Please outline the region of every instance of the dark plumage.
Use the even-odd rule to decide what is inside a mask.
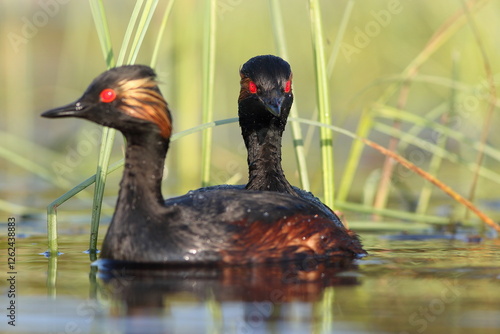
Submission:
[[[243,65],[240,71],[240,91],[238,99],[238,108],[239,122],[242,134],[248,153],[247,159],[249,171],[249,180],[245,188],[250,190],[271,191],[286,193],[303,199],[309,202],[335,223],[340,229],[345,230],[344,225],[334,212],[311,193],[291,185],[286,178],[282,168],[281,159],[281,148],[282,138],[293,101],[293,88],[292,84],[293,74],[290,66],[284,59],[271,55],[263,55],[251,58]],[[214,186],[206,189],[242,189],[244,186]],[[351,231],[347,230],[353,239],[357,239],[357,235]]]
[[[238,115],[243,138],[248,152],[249,181],[245,188],[252,190],[267,190],[287,193],[297,195],[296,191],[286,179],[281,166],[281,140],[293,100],[293,96],[291,88],[292,73],[289,64],[280,58],[268,55],[255,57],[246,62],[240,70],[241,82],[241,88],[238,100]],[[250,88],[253,84],[257,88],[252,91]]]
[[[102,246],[101,258],[115,260],[143,263],[170,264],[239,264],[299,260],[308,256],[333,261],[335,257],[352,258],[364,253],[358,241],[339,228],[314,204],[290,195],[271,192],[245,191],[233,189],[210,191],[201,190],[165,201],[161,193],[161,183],[165,158],[169,145],[171,130],[171,119],[168,107],[156,84],[154,71],[150,67],[139,65],[130,65],[111,69],[95,79],[81,98],[71,104],[45,112],[41,115],[48,118],[67,117],[78,117],[120,130],[126,138],[126,150],[125,165],[115,212]]]

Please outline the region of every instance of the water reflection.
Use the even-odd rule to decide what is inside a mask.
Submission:
[[[89,267],[89,256],[84,252],[88,244],[88,235],[68,235],[60,242],[65,251],[63,255],[47,259],[38,254],[46,249],[46,236],[24,238],[19,240],[18,283],[19,324],[14,328],[0,321],[0,333],[236,333],[437,333],[500,333],[500,312],[498,307],[500,298],[500,241],[487,239],[478,244],[454,240],[396,240],[384,237],[364,235],[364,241],[370,256],[357,262],[358,266],[332,267],[312,262],[302,266],[275,267],[271,266],[215,269],[128,270],[101,265]],[[0,297],[0,305],[6,305],[6,294]]]
[[[253,331],[261,325],[265,327],[279,320],[293,318],[298,306],[300,316],[310,317],[312,322],[309,331],[323,320],[330,325],[331,319],[324,320],[326,315],[331,314],[334,303],[333,287],[358,285],[357,275],[350,273],[357,268],[352,263],[330,264],[309,261],[303,264],[271,265],[264,265],[249,267],[195,268],[147,269],[130,269],[98,260],[96,269],[96,298],[102,303],[106,302],[110,304],[110,314],[115,317],[125,319],[128,325],[124,329],[128,332],[135,332],[138,325],[146,323],[152,326],[151,318],[185,312],[194,305],[206,308],[211,319],[204,320],[220,330],[228,325],[223,323],[222,314],[231,313],[239,332]],[[162,332],[168,332],[174,328],[163,328],[174,325],[166,321],[161,321]]]

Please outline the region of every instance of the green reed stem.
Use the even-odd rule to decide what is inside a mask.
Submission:
[[[318,0],[309,0],[311,28],[313,47],[316,81],[316,91],[319,116],[320,122],[327,125],[331,124],[330,108],[325,56],[323,41],[324,40],[321,21],[321,13]],[[333,145],[333,137],[331,131],[322,127],[320,129],[320,140],[322,160],[323,181],[324,191],[324,201],[326,205],[333,208],[334,200],[334,168]]]
[[[376,123],[373,128],[382,133],[392,136],[422,149],[423,150],[431,152],[454,163],[460,163],[472,171],[476,169],[477,165],[475,162],[469,161],[462,158],[457,154],[449,152],[445,149],[441,148],[437,145],[413,135],[401,130],[392,127],[386,124]],[[488,179],[493,182],[500,183],[500,174],[483,166],[481,166],[478,171],[480,176]]]
[[[470,93],[474,91],[474,87],[470,87],[472,86],[461,82],[457,82],[447,77],[443,77],[430,75],[416,74],[412,79],[412,83],[426,83],[450,88],[453,87],[458,90],[466,93]],[[381,78],[376,79],[369,83],[361,89],[355,93],[350,100],[354,101],[358,100],[361,96],[371,89],[379,86],[388,84],[391,85],[396,84],[400,82],[406,78],[403,72],[396,75],[385,76]]]
[[[427,127],[432,129],[442,135],[449,136],[446,131],[440,131],[439,128],[443,125],[433,120],[441,118],[449,111],[449,102],[442,102],[424,114],[424,115],[417,118],[413,117],[415,114],[409,111],[401,110],[397,113],[389,106],[385,106],[378,108],[372,110],[374,118],[381,119],[386,119],[393,120],[395,116],[401,121],[409,123],[410,127],[404,130],[406,134],[416,137]],[[403,140],[398,143],[398,151],[403,152],[408,149],[409,144]],[[454,131],[458,133],[459,132],[452,129],[449,130]],[[463,137],[463,133],[460,133]]]
[[[117,66],[123,65],[125,62],[125,58],[132,35],[142,7],[144,0],[137,0],[133,10],[130,17],[123,39],[122,44],[117,60]]]
[[[106,177],[109,172],[109,161],[116,132],[114,129],[104,127],[103,132],[100,153],[94,181],[88,179],[59,198],[49,205],[47,209],[48,220],[48,228],[49,250],[50,255],[57,255],[57,207],[84,189],[89,185],[95,182],[95,187],[92,211],[90,241],[89,251],[91,255],[95,254],[97,247],[98,230],[104,191],[106,181]],[[115,66],[109,30],[103,4],[101,0],[90,0],[90,5],[96,28],[106,62],[107,68]],[[147,2],[137,29],[130,55],[129,60],[134,62],[137,55],[157,4],[157,0],[151,0]],[[143,1],[138,1],[131,17],[122,48],[119,57],[121,66],[130,40],[131,32],[137,20],[139,10],[142,5]]]
[[[352,186],[352,183],[354,179],[364,147],[363,143],[359,141],[352,142],[352,144],[346,164],[344,168],[344,172],[341,181],[337,198],[338,201],[345,202]],[[362,112],[358,126],[355,134],[359,137],[364,138],[368,137],[368,135],[373,125],[373,120],[369,109],[365,108]]]
[[[360,231],[372,231],[378,233],[396,232],[400,233],[401,231],[419,233],[428,232],[433,229],[433,224],[438,226],[442,224],[424,223],[417,221],[409,222],[387,221],[377,222],[379,221],[368,220],[370,221],[349,221],[349,228],[353,230]],[[446,224],[446,218],[443,218],[443,224]],[[379,212],[376,215],[385,216]]]
[[[97,174],[94,174],[55,200],[47,206],[48,224],[48,238],[49,252],[50,256],[58,254],[58,241],[57,228],[57,208],[69,199],[73,197],[89,186],[95,183]],[[117,162],[116,162],[109,166],[107,173],[108,174],[123,166],[123,159]]]
[[[375,198],[374,205],[377,208],[385,208],[388,202],[392,181],[394,169],[396,165],[392,157],[386,156],[381,169],[381,175]],[[411,85],[411,81],[408,80],[402,83],[397,101],[397,110],[403,110],[407,103]],[[393,152],[396,153],[399,140],[395,137],[391,137],[389,140],[388,149]],[[392,123],[392,127],[397,130],[401,129],[401,122],[399,118],[395,118]],[[377,219],[380,218],[376,216],[373,218]]]
[[[332,76],[333,71],[341,46],[350,17],[354,6],[355,0],[349,0],[344,10],[337,35],[330,56],[327,67],[328,79]],[[357,166],[346,166],[344,169],[344,175],[341,182],[339,190],[338,189],[337,199],[345,201],[349,191],[352,183],[347,183],[343,180],[346,176],[348,178],[345,180],[353,180],[356,169]],[[358,145],[361,143],[355,142],[349,154],[353,153],[353,149],[357,149],[358,150],[362,149],[363,145]]]
[[[405,81],[412,78],[418,73],[418,69],[429,59],[431,55],[435,52],[459,30],[465,24],[464,11],[459,11],[453,15],[438,28],[433,36],[429,40],[427,44],[424,48],[408,65],[402,73],[400,81],[392,84],[386,88],[376,103],[385,104]],[[344,175],[343,175],[338,198],[341,201],[345,200],[355,175],[351,168],[356,168],[359,164],[363,148],[362,143],[353,143],[347,162]],[[369,132],[372,121],[368,108],[363,111],[361,120],[358,126],[357,136],[365,138]],[[477,3],[474,8],[474,11],[481,7],[484,3]]]
[[[131,49],[127,63],[131,64],[135,63],[138,54],[150,23],[158,3],[158,0],[148,0],[145,6],[137,28],[135,36],[132,44]]]
[[[424,214],[427,212],[431,198],[433,188],[431,184],[427,182],[425,182],[420,193],[417,206],[415,210],[417,214]],[[448,111],[440,116],[441,122],[444,126],[448,125],[450,117],[453,117],[456,112],[457,100],[457,89],[452,86],[450,93],[450,101]],[[442,164],[442,158],[434,153],[429,164],[429,173],[432,175],[437,176]],[[456,82],[458,78],[458,55],[455,53],[452,59],[452,70],[453,82]],[[444,150],[448,139],[445,134],[440,134],[436,141],[436,145],[440,148]]]
[[[310,185],[308,176],[308,172],[305,154],[304,142],[301,129],[299,123],[291,123],[292,134],[296,159],[301,187],[306,191],[310,191]],[[275,41],[277,49],[277,54],[284,59],[288,59],[288,54],[281,9],[278,0],[269,0],[271,19]],[[299,117],[296,105],[293,104],[290,113],[290,117]]]
[[[104,127],[103,132],[102,141],[96,174],[96,183],[94,193],[94,199],[91,222],[90,235],[90,242],[89,251],[91,255],[97,251],[97,245],[99,224],[101,212],[108,167],[115,136],[116,130]],[[148,0],[145,6],[136,29],[135,34],[129,54],[128,63],[134,62],[141,47],[143,39],[147,30],[157,4],[157,0]],[[127,33],[135,26],[143,1],[138,1],[134,9],[127,28]],[[116,64],[121,67],[125,53],[129,46],[130,40],[130,35],[123,42],[127,44],[122,45],[120,53],[120,61]],[[103,12],[100,16],[106,16]]]
[[[28,152],[32,151],[40,154],[40,158],[49,163],[56,161],[63,158],[63,155],[49,148],[43,146],[20,135],[16,135],[5,131],[0,131],[0,142],[5,143],[9,142],[9,149],[14,152]],[[3,157],[7,160],[9,160],[8,157]]]
[[[216,297],[211,287],[206,292],[207,298],[206,296],[205,306],[210,316],[211,322],[206,332],[212,334],[216,334],[223,333],[223,318],[223,313],[221,303]]]
[[[314,319],[318,319],[313,323],[311,333],[315,334],[320,333],[332,333],[333,331],[334,318],[335,310],[335,292],[334,287],[330,286],[325,288],[320,299],[314,302],[313,303],[312,312]]]
[[[186,130],[184,130],[171,136],[171,142],[188,135],[207,129],[212,128],[216,126],[224,125],[234,123],[236,123],[240,120],[237,118],[230,118],[228,119],[218,120],[202,124]]]
[[[339,52],[340,52],[343,39],[352,11],[354,6],[355,0],[349,0],[347,3],[342,16],[342,20],[340,23],[338,32],[334,42],[328,63],[327,68],[328,78],[331,78]]]
[[[48,233],[49,255],[57,255],[58,248],[57,237],[57,208],[69,199],[73,197],[96,181],[96,174],[94,174],[60,197],[55,200],[47,207],[48,223]],[[228,119],[219,120],[199,125],[172,135],[171,142],[179,139],[185,136],[210,128],[217,126],[239,122],[237,117]],[[107,173],[108,174],[123,166],[124,162],[124,158],[109,166]]]
[[[60,188],[67,188],[71,186],[70,182],[61,176],[55,177],[53,176],[53,172],[29,158],[26,157],[3,146],[0,146],[0,157],[4,158],[10,162],[35,174]],[[24,150],[19,152],[25,152]]]
[[[480,150],[481,146],[481,142],[477,140],[474,140],[466,136],[463,132],[455,130],[447,126],[430,120],[434,118],[435,114],[443,114],[449,106],[443,104],[434,109],[432,113],[428,113],[424,116],[419,116],[407,111],[401,110],[388,106],[377,106],[373,111],[374,115],[378,117],[390,119],[397,117],[401,120],[411,123],[422,128],[427,126],[444,135],[462,143],[468,145],[477,150]],[[489,157],[498,161],[500,161],[500,150],[490,145],[486,145],[484,148],[484,153]],[[417,129],[418,131],[411,129],[406,134],[416,136],[421,129]],[[403,146],[399,148],[405,148]]]
[[[105,61],[108,68],[115,66],[115,62],[108,25],[102,0],[89,0],[90,6],[96,29]]]
[[[216,39],[216,11],[217,5],[216,0],[205,0],[205,21],[203,47],[203,75],[202,80],[203,84],[202,93],[202,122],[207,123],[213,121],[213,102],[215,69]],[[212,148],[212,127],[203,132],[202,137],[202,141],[201,182],[203,187],[208,186],[210,181],[211,154]]]
[[[322,123],[309,120],[299,119],[291,119],[291,121],[299,121],[303,123],[315,125],[331,129],[363,142],[371,147],[376,149],[385,155],[390,156],[397,160],[400,164],[414,172],[435,185],[453,199],[475,213],[483,222],[489,225],[499,232],[500,230],[500,226],[476,207],[472,203],[461,196],[448,186],[402,157],[397,155],[377,144],[365,138],[358,137],[350,131]]]
[[[348,202],[342,202],[338,201],[337,204],[340,209],[352,211],[360,213],[375,214],[389,218],[394,218],[400,221],[398,222],[391,222],[387,224],[394,224],[399,225],[403,224],[410,228],[415,223],[401,223],[400,220],[405,220],[417,222],[425,222],[431,224],[435,224],[444,225],[450,223],[450,219],[446,217],[433,216],[429,215],[416,214],[412,212],[408,212],[404,211],[387,209],[387,208],[382,209],[374,208],[373,206],[369,206],[356,203]],[[466,225],[474,225],[470,223]],[[403,230],[406,228],[402,228],[399,230]],[[372,221],[373,224],[377,223]]]
[[[344,39],[344,37],[354,4],[355,0],[349,0],[344,10],[337,34],[334,39],[334,43],[332,49],[328,62],[327,68],[328,80],[331,80],[336,61],[339,53],[341,49],[342,42]],[[304,145],[306,150],[310,147],[310,143],[312,139],[314,127],[309,127],[306,134],[305,144]],[[316,106],[311,119],[316,119],[318,115],[318,111]]]
[[[154,69],[156,67],[161,43],[162,43],[164,34],[168,20],[169,17],[174,3],[175,3],[175,0],[170,0],[164,12],[162,22],[161,22],[154,48],[150,64]]]
[[[471,30],[482,58],[489,89],[488,104],[487,112],[483,122],[480,139],[481,144],[476,157],[476,162],[477,168],[473,175],[469,191],[468,199],[472,202],[474,202],[476,192],[476,188],[478,184],[479,169],[481,168],[484,158],[484,150],[490,131],[496,103],[497,96],[492,66],[485,47],[473,17],[468,7],[464,0],[461,0],[463,9],[465,13]],[[465,219],[468,219],[469,212],[466,210]]]
[[[55,300],[57,296],[57,260],[58,260],[56,256],[50,256],[48,260],[47,275],[46,285],[47,287],[47,294],[49,298]]]
[[[431,184],[427,182],[425,182],[420,192],[418,202],[417,201],[416,213],[420,214],[424,214],[427,212],[431,198],[433,188]],[[432,175],[437,176],[443,159],[442,157],[434,153],[429,164],[429,173]],[[447,139],[445,136],[440,136],[436,143],[438,147],[444,150]]]
[[[375,209],[370,206],[366,206],[342,201],[338,201],[336,204],[339,208],[353,211],[371,213],[376,213],[383,216],[419,221],[423,221],[436,224],[442,224],[449,223],[449,219],[447,218],[414,214],[415,213],[408,213],[396,210],[382,209]],[[56,217],[57,207],[89,186],[95,181],[97,175],[93,175],[53,202],[49,207],[49,219],[52,223],[49,223],[49,250],[51,254],[57,254],[57,240]],[[229,124],[238,122],[238,118],[230,118],[228,119],[218,120],[200,125],[180,132],[175,134],[170,138],[172,142],[181,138],[203,130],[217,126]],[[312,126],[324,127],[354,139],[360,138],[350,131],[332,125],[328,125],[315,121],[300,118],[290,117],[289,121],[302,123]],[[124,160],[122,159],[109,166],[108,174],[123,166]],[[408,224],[409,229],[414,224]]]
[[[116,130],[105,127],[103,129],[102,138],[96,173],[94,195],[92,207],[92,211],[90,233],[89,251],[91,254],[97,252],[97,244],[98,230],[102,204],[111,149],[114,141]],[[102,50],[105,56],[106,64],[108,69],[115,66],[115,60],[113,54],[109,29],[105,12],[102,0],[90,0],[91,7]],[[49,249],[52,250],[49,244]]]
[[[105,186],[107,177],[107,173],[109,165],[109,160],[111,155],[111,151],[116,133],[116,130],[106,127],[103,129],[102,140],[96,173],[96,178],[92,211],[91,223],[89,252],[94,254],[97,250],[97,245],[98,231]]]
[[[108,68],[115,66],[114,54],[113,52],[109,30],[102,0],[90,0],[89,2],[96,29],[105,61]],[[102,193],[98,192],[103,192],[108,164],[102,160],[102,154],[99,158],[96,175],[96,187],[94,194],[91,227],[91,232],[90,251],[95,251],[95,245],[93,246],[93,234],[97,237],[96,229],[98,225],[102,200]],[[48,236],[49,256],[55,256],[58,254],[57,233],[57,207],[68,199],[75,195],[70,191],[50,204],[47,208],[47,222]],[[114,130],[105,128],[104,127],[101,146],[101,152],[105,151],[105,148],[111,146],[109,140],[115,137],[113,134]],[[64,200],[59,200],[64,197]]]

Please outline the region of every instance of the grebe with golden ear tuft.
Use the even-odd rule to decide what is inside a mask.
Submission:
[[[101,258],[137,263],[170,265],[183,264],[214,264],[233,265],[301,260],[309,256],[319,260],[334,261],[341,259],[352,259],[365,254],[358,240],[339,227],[315,205],[298,197],[283,193],[232,189],[222,189],[214,191],[197,191],[165,201],[161,192],[163,169],[172,130],[172,121],[168,106],[155,81],[156,75],[152,69],[143,65],[129,65],[111,69],[98,76],[78,100],[65,106],[47,111],[41,115],[48,118],[73,117],[82,118],[121,131],[126,139],[125,165],[115,211],[102,245]]]

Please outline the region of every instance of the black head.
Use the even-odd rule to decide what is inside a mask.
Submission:
[[[245,104],[252,105],[253,109],[259,105],[276,117],[287,117],[288,113],[293,101],[292,86],[292,73],[290,65],[284,60],[278,57],[271,55],[255,56],[247,61],[242,67],[240,71],[241,81],[240,80],[241,88],[238,101],[240,105]]]
[[[44,112],[41,116],[49,118],[72,117],[83,118],[102,125],[118,129],[124,133],[143,131],[158,131],[162,137],[169,138],[171,134],[171,117],[167,104],[160,91],[155,80],[156,76],[154,70],[147,66],[141,65],[127,65],[110,69],[97,77],[90,85],[82,96],[76,101],[67,105]]]

